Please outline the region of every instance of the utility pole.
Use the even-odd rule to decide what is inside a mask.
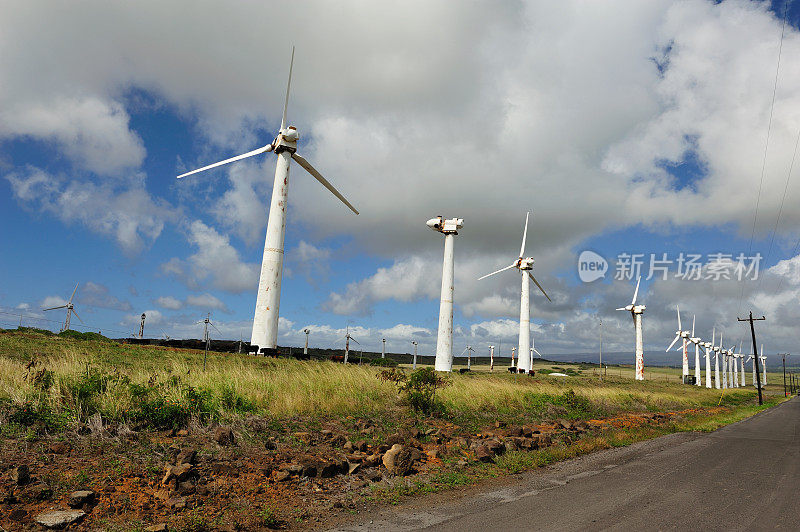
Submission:
[[[787,385],[786,380],[786,368],[785,364],[786,356],[790,356],[790,354],[786,353],[788,354],[777,354],[782,357],[783,365],[783,377],[784,391],[785,397],[788,397]]]
[[[206,371],[206,363],[209,344],[208,324],[210,323],[210,312],[204,320],[204,341],[205,345],[203,365],[203,370]]]
[[[602,381],[602,367],[603,369],[602,360],[602,319],[599,320],[600,326],[600,336],[599,334],[600,339],[599,352],[600,380]]]
[[[752,342],[754,357],[754,362],[756,366],[756,374],[759,402],[759,406],[763,404],[762,390],[757,348],[756,339],[754,328],[754,321],[761,321],[765,320],[765,316],[758,318],[753,318],[752,309],[749,313],[749,318],[742,319],[737,317],[737,320],[741,322],[749,321],[751,330]]]

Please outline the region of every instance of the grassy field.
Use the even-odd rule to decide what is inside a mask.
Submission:
[[[356,417],[383,417],[403,407],[394,384],[375,378],[381,368],[328,362],[262,358],[245,355],[210,353],[203,371],[203,352],[144,346],[125,345],[99,339],[85,340],[48,335],[32,331],[7,331],[0,333],[0,407],[11,421],[37,420],[53,425],[81,421],[98,411],[105,420],[175,427],[194,417],[229,420],[255,414],[278,421],[295,418]],[[597,375],[597,368],[536,362],[537,377],[510,374],[502,367],[489,374],[487,367],[474,366],[472,374],[453,373],[437,395],[444,416],[478,424],[497,416],[523,420],[603,416],[622,411],[658,411],[749,402],[755,394],[751,387],[729,390],[713,390],[679,384],[679,370],[672,368],[649,368],[646,383],[634,382],[630,368],[611,368],[601,382]],[[544,375],[541,370],[567,371],[572,377],[556,377]]]

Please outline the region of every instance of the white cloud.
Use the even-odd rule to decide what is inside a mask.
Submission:
[[[254,291],[257,285],[257,265],[242,262],[238,252],[231,244],[228,236],[222,235],[212,228],[197,219],[189,225],[187,238],[190,244],[197,248],[197,252],[188,257],[185,262],[174,257],[160,266],[164,273],[175,275],[192,288],[198,288],[202,286],[204,280],[210,278],[212,285],[217,289],[233,292]]]
[[[132,309],[130,302],[121,300],[110,293],[109,288],[103,285],[89,281],[81,285],[76,298],[82,305],[84,305],[114,310],[129,311]]]
[[[66,304],[67,300],[59,296],[48,296],[40,303],[40,307],[45,308],[49,308],[61,306]]]
[[[187,296],[186,301],[187,306],[209,309],[216,309],[225,312],[229,312],[228,308],[221,300],[210,294],[206,293],[205,294],[193,295]]]
[[[164,316],[159,310],[145,310],[144,313],[146,316],[145,325],[146,331],[148,325],[155,326],[164,324],[166,321]],[[135,325],[138,326],[141,322],[141,313],[135,313],[124,316],[118,325],[127,326]]]
[[[32,208],[54,214],[66,224],[80,223],[95,233],[112,237],[127,255],[137,254],[160,235],[167,221],[175,218],[174,210],[163,200],[154,198],[142,188],[123,188],[118,190],[106,185],[96,185],[88,182],[68,181],[51,175],[37,168],[29,167],[23,172],[15,172],[4,176],[10,182],[17,200]]]
[[[171,296],[164,296],[156,298],[155,302],[159,307],[170,310],[179,310],[185,306],[183,302]]]

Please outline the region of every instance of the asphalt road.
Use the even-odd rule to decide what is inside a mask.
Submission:
[[[451,531],[494,530],[657,530],[678,529],[725,530],[800,529],[800,399],[795,399],[746,420],[723,428],[711,434],[679,433],[617,449],[604,451],[511,478],[503,484],[415,500],[409,505],[362,517],[363,521],[336,529],[347,531],[381,530],[386,531],[417,530]]]

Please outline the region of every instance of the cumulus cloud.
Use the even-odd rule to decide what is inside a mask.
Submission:
[[[171,296],[161,296],[156,299],[155,302],[159,307],[170,310],[179,310],[185,306],[183,302]]]
[[[229,312],[227,306],[219,299],[211,294],[205,293],[206,294],[192,295],[187,296],[186,301],[187,306],[209,309],[213,309],[220,310],[224,312]]]
[[[204,280],[209,279],[215,288],[236,293],[255,289],[257,285],[258,265],[245,263],[241,261],[238,251],[231,245],[229,237],[221,234],[201,221],[197,220],[190,224],[187,230],[187,241],[196,248],[197,252],[189,256],[186,261],[176,258],[172,258],[161,266],[162,272],[176,276],[192,288],[198,288]]]
[[[154,198],[145,190],[137,187],[116,189],[108,185],[97,185],[88,182],[70,181],[50,174],[38,168],[28,167],[25,171],[9,173],[5,177],[10,183],[15,196],[21,203],[34,209],[51,213],[68,225],[79,223],[96,233],[114,238],[122,250],[129,255],[135,254],[154,241],[161,233],[167,221],[175,218],[174,209],[163,200]]]
[[[113,310],[128,311],[132,309],[130,302],[121,300],[115,296],[111,294],[109,289],[104,285],[90,281],[83,284],[80,288],[78,298],[81,304],[91,306]]]

